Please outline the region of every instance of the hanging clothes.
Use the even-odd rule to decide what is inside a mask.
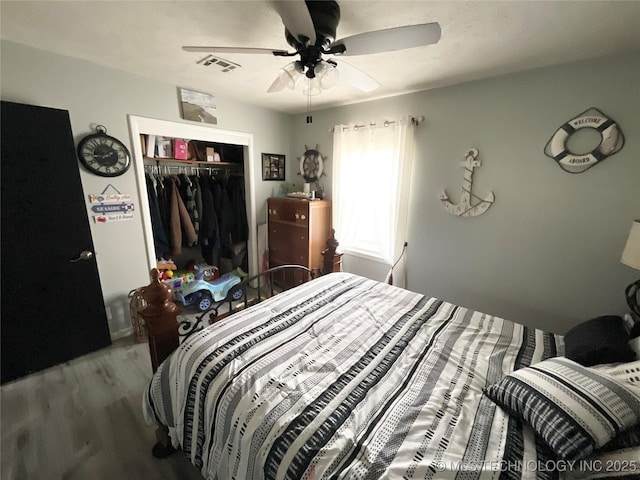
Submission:
[[[183,248],[200,245],[202,256],[208,264],[219,266],[219,258],[233,258],[238,255],[237,248],[246,249],[246,244],[239,246],[248,239],[248,225],[247,221],[243,177],[236,175],[229,176],[229,170],[211,177],[209,167],[204,167],[197,176],[184,173],[162,175],[159,169],[145,173],[145,178],[150,209],[155,252],[157,257],[179,256],[183,254]]]
[[[157,182],[147,173],[145,176],[150,212],[152,228],[156,258],[161,258],[166,253],[170,251],[170,246],[166,236],[162,220],[158,199],[158,194],[156,188]]]
[[[157,199],[162,225],[162,229],[169,244],[169,248],[165,253],[170,254],[171,249],[170,242],[170,197],[169,193],[170,191],[165,183],[165,178],[159,175],[155,175],[154,177],[156,189]]]
[[[219,231],[219,224],[215,206],[213,192],[211,186],[210,177],[199,177],[202,207],[202,217],[200,233],[200,239],[201,249],[204,259],[210,264],[216,264],[214,251],[219,249],[221,245]]]
[[[232,212],[233,222],[230,230],[231,236],[231,241],[235,244],[247,240],[249,231],[246,213],[246,205],[244,187],[244,179],[242,176],[230,175],[227,181],[227,191]]]
[[[231,230],[234,222],[233,211],[224,182],[224,179],[210,178],[210,185],[213,195],[214,204],[219,225],[219,234],[221,246],[230,249],[232,246],[233,242],[231,238]]]
[[[178,192],[179,186],[179,180],[174,176],[170,177],[171,191],[170,217],[171,225],[171,246],[173,255],[181,255],[183,242],[188,246],[196,245],[198,238],[183,201]],[[185,234],[183,239],[183,229]]]
[[[196,207],[194,193],[196,187],[190,177],[185,174],[180,174],[178,177],[179,192],[188,213],[188,214],[197,236],[199,231],[200,226],[199,215]]]
[[[195,207],[197,212],[199,225],[197,231],[200,239],[200,228],[202,221],[203,213],[202,190],[199,177],[195,175],[190,178],[195,187],[194,195]]]

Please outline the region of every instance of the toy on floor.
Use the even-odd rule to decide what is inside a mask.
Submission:
[[[208,310],[212,305],[214,301],[217,302],[225,299],[233,287],[241,282],[242,278],[233,272],[226,273],[219,278],[211,281],[204,281],[205,270],[196,266],[195,273],[195,280],[190,282],[182,282],[182,284],[174,289],[174,300],[185,306],[195,305],[200,312]],[[232,292],[232,300],[239,300],[242,296],[242,290],[238,289]]]
[[[174,271],[172,270],[163,270],[165,271],[161,271],[159,275],[160,280],[168,280],[172,279],[174,275]]]

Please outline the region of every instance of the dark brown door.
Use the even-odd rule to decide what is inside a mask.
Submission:
[[[66,361],[106,346],[111,343],[95,258],[68,112],[63,110],[6,102],[1,103],[1,269],[1,371],[2,383]],[[76,260],[84,250],[86,259]]]

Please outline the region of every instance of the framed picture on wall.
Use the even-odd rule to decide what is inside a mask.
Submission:
[[[209,94],[194,91],[183,88],[178,88],[179,92],[181,109],[181,117],[186,120],[194,121],[203,123],[218,124],[215,96]]]
[[[263,180],[268,180],[285,181],[285,155],[278,154],[262,153],[262,164]]]

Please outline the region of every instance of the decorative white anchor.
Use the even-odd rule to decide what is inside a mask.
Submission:
[[[478,152],[477,148],[471,148],[465,156],[465,161],[460,164],[465,169],[464,176],[464,182],[462,188],[462,194],[460,203],[456,205],[451,203],[446,192],[440,193],[440,199],[443,206],[448,212],[456,216],[467,217],[480,215],[488,210],[495,200],[495,197],[493,192],[483,199],[472,193],[472,181],[473,169],[481,166],[481,161],[477,160]],[[472,204],[472,198],[478,202]]]

